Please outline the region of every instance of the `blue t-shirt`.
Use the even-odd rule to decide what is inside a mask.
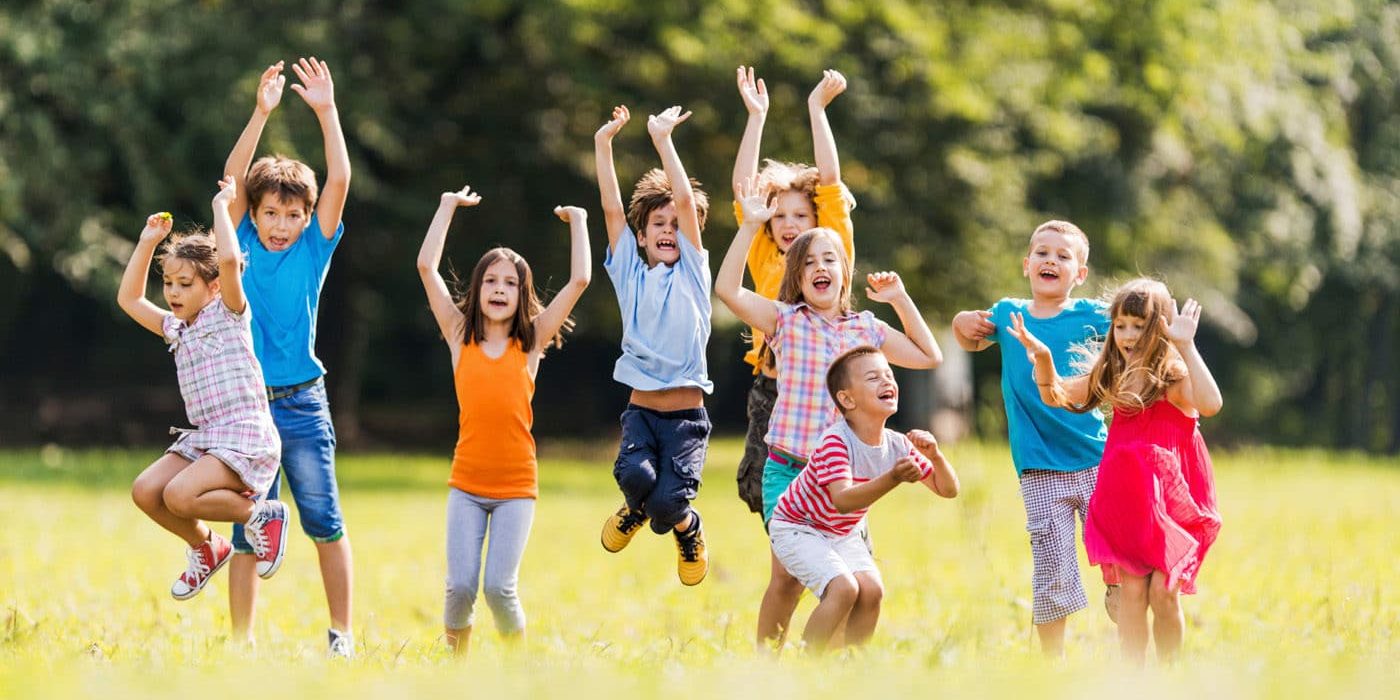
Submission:
[[[240,222],[236,234],[247,264],[243,277],[245,293],[252,310],[254,351],[262,366],[266,385],[275,387],[296,385],[322,376],[326,370],[315,354],[316,328],[320,293],[329,268],[332,255],[343,235],[344,226],[342,221],[331,240],[324,237],[318,217],[314,214],[298,239],[286,251],[270,252],[262,245],[249,212]]]
[[[685,235],[677,235],[680,258],[674,265],[659,264],[649,269],[637,250],[635,234],[626,226],[615,245],[605,256],[604,266],[616,290],[623,326],[622,353],[615,366],[613,379],[638,390],[648,391],[682,387],[698,387],[709,394],[714,386],[707,376],[706,349],[711,329],[711,282],[707,251],[696,248]]]
[[[1051,318],[1035,318],[1029,313],[1030,299],[1002,299],[992,306],[989,321],[996,325],[996,332],[988,338],[1000,344],[1002,363],[1002,385],[1012,457],[1018,476],[1025,470],[1080,471],[1100,464],[1107,433],[1101,412],[1077,413],[1046,405],[1042,400],[1024,346],[1010,333],[1012,312],[1021,312],[1027,329],[1050,348],[1058,374],[1063,378],[1079,374],[1072,366],[1074,346],[1105,337],[1110,324],[1105,303],[1099,300],[1075,299],[1070,306]]]

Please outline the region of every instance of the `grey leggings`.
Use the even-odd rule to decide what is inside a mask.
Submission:
[[[524,631],[526,620],[517,592],[518,571],[533,520],[535,501],[529,498],[495,499],[476,496],[450,487],[447,508],[447,573],[444,624],[448,629],[462,629],[472,625],[482,563],[483,544],[490,529],[490,544],[486,551],[484,594],[500,633],[511,634]]]

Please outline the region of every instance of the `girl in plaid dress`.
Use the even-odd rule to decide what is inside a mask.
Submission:
[[[816,447],[823,430],[841,418],[825,387],[826,370],[838,355],[862,344],[881,348],[891,364],[916,369],[931,369],[943,359],[936,340],[895,272],[879,272],[867,276],[867,298],[893,305],[905,331],[901,333],[875,318],[870,311],[854,312],[851,298],[852,268],[839,235],[828,228],[813,228],[796,237],[786,255],[783,279],[775,301],[742,287],[745,258],[755,236],[776,211],[751,178],[740,188],[743,223],[729,249],[714,283],[715,294],[743,321],[763,334],[776,359],[778,392],[766,438],[770,454],[763,470],[763,501],[765,525],[770,519],[778,498],[799,473]],[[803,586],[772,556],[770,563],[770,582],[762,604],[756,640],[760,650],[773,643],[780,646]],[[878,581],[864,582],[862,590],[875,597],[882,593]]]
[[[1220,527],[1210,458],[1198,428],[1199,417],[1215,416],[1223,404],[1219,388],[1194,343],[1202,307],[1191,299],[1180,310],[1163,283],[1139,278],[1118,289],[1110,308],[1111,326],[1103,346],[1086,374],[1068,379],[1058,377],[1048,348],[1026,329],[1022,317],[1013,314],[1013,333],[1026,348],[1043,402],[1081,412],[1105,405],[1114,411],[1097,480],[1089,505],[1084,534],[1089,563],[1115,569],[1122,579],[1117,623],[1124,657],[1139,663],[1144,662],[1148,638],[1147,609],[1151,608],[1158,659],[1171,660],[1181,648],[1185,621],[1178,601],[1179,593],[1194,593],[1196,574]]]
[[[165,245],[161,257],[164,297],[171,310],[163,311],[145,298],[145,282],[156,247],[171,233],[172,219],[169,213],[150,215],[123,276],[118,296],[119,306],[141,326],[164,338],[174,356],[190,428],[171,428],[179,436],[163,456],[144,470],[133,483],[133,500],[153,521],[187,542],[187,568],[172,585],[171,594],[179,601],[195,596],[232,555],[231,542],[211,530],[203,520],[244,523],[258,558],[258,573],[266,579],[280,567],[285,541],[286,505],[262,499],[278,469],[281,446],[268,409],[260,365],[254,356],[247,304],[240,278],[241,257],[236,246],[228,207],[234,196],[233,178],[224,179],[213,202],[215,236],[197,232],[178,236]]]

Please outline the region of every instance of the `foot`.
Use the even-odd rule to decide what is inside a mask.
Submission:
[[[606,520],[602,530],[601,543],[605,550],[615,553],[624,549],[649,518],[642,511],[633,511],[625,503],[620,509]]]
[[[256,571],[260,578],[267,579],[276,573],[282,563],[286,547],[288,510],[287,506],[282,502],[273,500],[264,500],[255,505],[253,514],[245,525],[245,535],[257,558]]]
[[[234,552],[230,542],[218,534],[211,531],[209,540],[194,548],[187,549],[187,570],[177,578],[171,588],[171,595],[177,600],[186,600],[198,594],[218,570],[228,562]]]
[[[682,583],[688,586],[697,585],[703,581],[708,572],[708,554],[699,516],[695,512],[691,527],[684,532],[677,530],[673,531],[678,551],[678,574]]]
[[[1104,599],[1104,604],[1106,612],[1110,620],[1116,624],[1118,621],[1120,585],[1114,584],[1109,584],[1106,588]]]
[[[354,645],[352,633],[338,631],[332,628],[328,630],[328,636],[329,644],[328,653],[331,658],[350,659],[354,659]]]

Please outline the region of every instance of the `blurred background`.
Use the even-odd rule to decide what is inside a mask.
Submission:
[[[851,87],[828,109],[855,209],[858,272],[894,268],[940,334],[957,311],[1029,294],[1019,267],[1030,231],[1048,217],[1078,222],[1093,242],[1088,296],[1132,275],[1151,274],[1207,308],[1199,345],[1223,387],[1227,409],[1204,426],[1213,442],[1311,445],[1400,453],[1400,6],[1380,1],[1009,0],[1002,2],[730,0],[649,3],[608,0],[366,1],[7,0],[0,8],[0,445],[158,444],[184,418],[171,359],[160,342],[128,320],[114,303],[117,282],[147,213],[169,209],[180,225],[209,225],[209,206],[225,157],[252,112],[257,75],[270,63],[312,54],[329,62],[354,168],[345,229],[322,300],[319,344],[342,445],[448,452],[457,417],[449,363],[414,270],[415,255],[440,193],[470,182],[485,202],[458,213],[445,256],[464,277],[487,247],[503,243],[523,253],[546,293],[567,279],[567,229],[549,211],[562,202],[589,209],[595,261],[593,284],[576,310],[579,330],[543,364],[535,403],[538,434],[597,438],[613,432],[627,391],[610,379],[621,329],[615,297],[601,265],[605,242],[592,163],[592,135],[616,103],[630,105],[635,118],[615,143],[622,191],[658,160],[645,134],[644,116],[676,103],[696,112],[675,137],[689,172],[705,184],[713,203],[705,238],[715,270],[734,233],[729,177],[747,114],[735,89],[734,67],[753,64],[773,95],[762,155],[812,162],[805,97],[828,67],[844,72]],[[995,439],[1004,434],[996,352],[986,352],[906,377],[904,420]],[[717,301],[709,365],[717,389],[708,403],[719,432],[741,433],[749,376],[741,328]],[[313,113],[289,89],[266,130],[259,154],[278,152],[306,160],[324,178],[321,138]]]

